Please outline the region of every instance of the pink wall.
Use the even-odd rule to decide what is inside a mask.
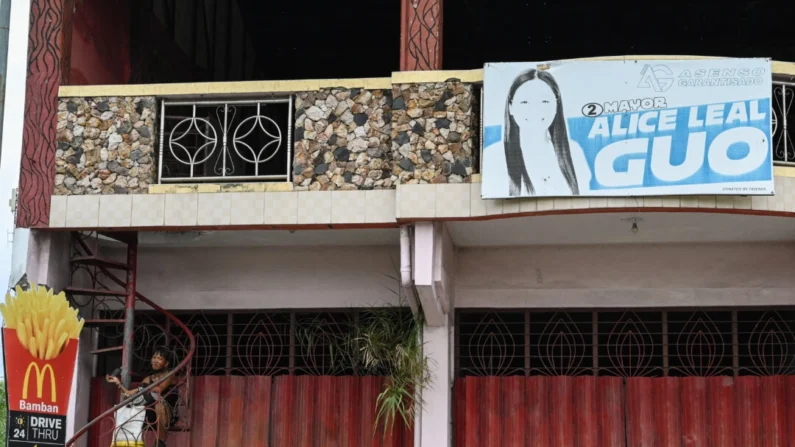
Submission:
[[[795,243],[739,243],[735,244],[647,244],[588,246],[536,246],[480,248],[456,247],[455,271],[451,278],[455,284],[455,307],[678,307],[703,306],[794,305],[795,300]],[[400,260],[398,247],[382,246],[340,247],[306,247],[212,248],[142,248],[139,257],[139,287],[142,293],[170,309],[202,309],[310,308],[364,306],[397,300],[388,289],[396,286]]]
[[[131,70],[130,59],[130,25],[128,0],[83,0],[77,2],[73,18],[73,26],[70,85],[124,84],[128,82]]]
[[[741,244],[687,244],[583,246],[536,246],[493,248],[459,248],[456,278],[456,307],[632,307],[693,306],[792,305],[795,301],[795,244],[777,243],[745,243]]]
[[[138,262],[138,288],[141,293],[167,309],[256,309],[279,308],[332,308],[378,306],[387,303],[397,303],[397,297],[389,289],[396,290],[399,276],[399,247],[370,246],[324,247],[304,247],[209,248],[140,248]]]

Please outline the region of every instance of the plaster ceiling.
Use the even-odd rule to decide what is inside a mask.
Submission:
[[[140,245],[145,246],[172,247],[245,247],[270,246],[329,246],[352,245],[377,246],[382,245],[399,245],[399,229],[346,229],[344,230],[297,230],[293,232],[285,230],[212,231],[208,232],[145,232],[139,233]]]
[[[448,227],[456,244],[460,246],[492,246],[570,244],[589,244],[690,242],[795,241],[795,218],[712,213],[672,213],[616,213],[560,215],[463,222],[450,222]],[[631,233],[631,218],[638,218],[638,233]]]
[[[529,245],[650,243],[795,241],[795,219],[784,217],[707,213],[672,213],[614,213],[559,215],[523,217],[477,221],[447,222],[456,246],[496,246]],[[298,230],[294,232],[283,230],[191,232],[166,232],[141,233],[141,246],[174,247],[340,246],[349,245],[374,246],[399,244],[399,229]],[[639,232],[631,233],[632,218],[637,219]]]

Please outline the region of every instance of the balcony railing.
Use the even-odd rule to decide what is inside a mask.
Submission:
[[[292,181],[294,150],[293,146],[294,126],[293,93],[259,99],[194,101],[164,99],[160,104],[158,175],[157,183],[241,182]],[[779,77],[772,84],[772,156],[775,164],[795,166],[795,126],[789,126],[794,121],[795,82]],[[483,138],[477,138],[482,144]]]
[[[793,111],[792,104],[795,99],[795,83],[774,81],[773,90],[773,120],[772,124],[773,136],[773,159],[776,164],[790,164],[795,165],[795,144],[793,144],[793,135],[794,131],[788,126],[789,116]]]
[[[159,183],[217,181],[289,181],[292,161],[291,147],[293,122],[292,102],[289,97],[258,100],[232,101],[195,101],[185,102],[163,101],[161,105],[159,173]]]

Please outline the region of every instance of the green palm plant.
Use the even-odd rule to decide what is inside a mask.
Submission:
[[[413,426],[414,414],[423,406],[422,390],[431,383],[429,359],[423,352],[422,332],[424,320],[421,311],[414,314],[405,306],[397,309],[381,308],[368,309],[360,317],[360,323],[354,343],[358,348],[362,366],[367,373],[381,375],[386,377],[384,388],[376,400],[377,412],[375,428],[382,422],[384,429],[384,435],[391,432],[398,417],[409,427]]]
[[[412,426],[416,412],[423,407],[422,390],[431,384],[430,361],[423,351],[423,334],[424,318],[421,308],[413,314],[404,298],[399,280],[396,279],[398,289],[389,289],[400,298],[398,304],[361,310],[356,318],[349,322],[351,330],[329,335],[320,324],[313,322],[302,327],[297,334],[299,341],[307,351],[323,350],[330,363],[328,371],[354,371],[359,375],[385,376],[384,388],[376,400],[377,415],[374,426],[375,432],[381,424],[385,436],[392,431],[397,420],[402,420],[408,428]]]

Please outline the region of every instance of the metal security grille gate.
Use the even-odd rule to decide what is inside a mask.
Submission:
[[[180,416],[190,423],[190,430],[169,432],[169,446],[277,446],[317,445],[410,447],[413,443],[413,432],[399,421],[387,434],[376,432],[376,401],[384,386],[384,371],[376,367],[366,367],[357,356],[349,356],[338,348],[368,319],[366,312],[353,310],[319,311],[185,311],[172,314],[195,336],[195,352],[189,365],[190,381],[181,390],[189,404]],[[184,334],[172,323],[158,314],[142,310],[135,315],[133,377],[139,380],[148,369],[148,364],[155,349],[163,344],[171,348],[175,358],[184,357]],[[110,352],[96,363],[97,372],[92,382],[90,413],[95,416],[118,402],[118,391],[104,381],[104,376],[121,364],[121,354]],[[115,327],[102,327],[98,335],[99,349],[115,345],[123,334]],[[111,424],[98,431],[89,445],[93,447],[106,447],[112,443],[108,435],[114,429]],[[102,318],[111,320],[117,317],[117,311],[101,311]]]
[[[460,310],[456,318],[454,419],[456,446],[789,446],[795,439],[795,314],[792,309],[726,310],[559,311],[506,310],[502,311]]]

